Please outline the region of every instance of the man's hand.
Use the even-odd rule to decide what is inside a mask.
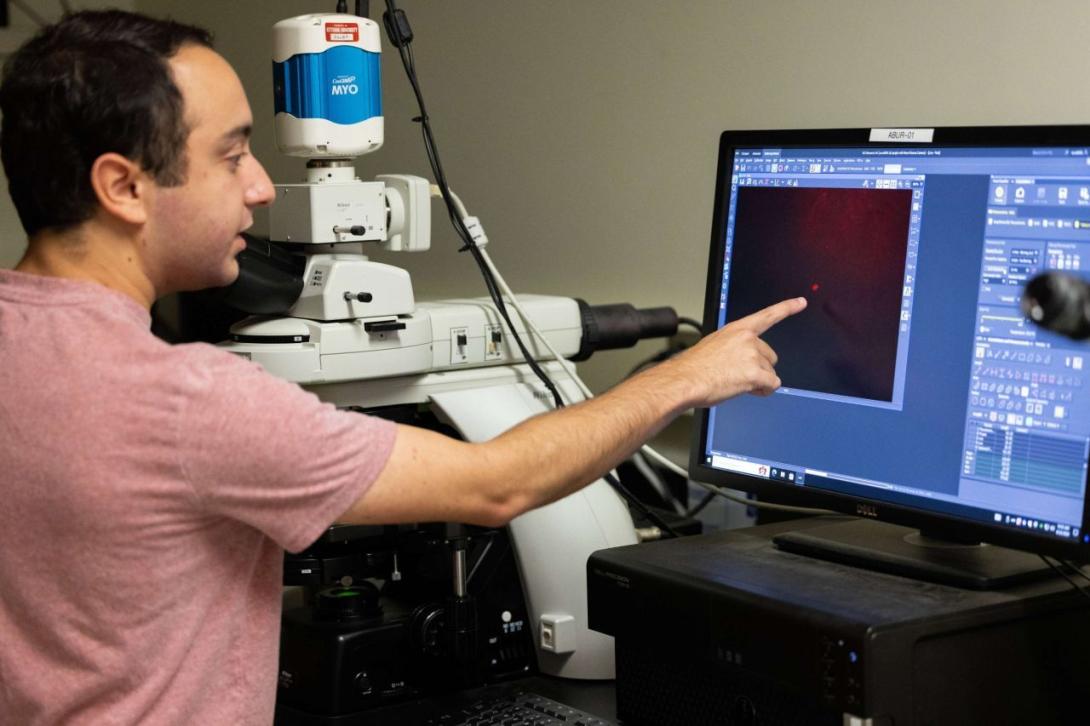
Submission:
[[[711,406],[723,400],[745,393],[769,395],[781,386],[781,382],[774,369],[778,356],[759,336],[776,324],[806,308],[806,299],[801,297],[785,300],[731,323],[702,339],[698,344],[659,367],[668,369],[670,374],[682,377],[694,386],[691,396],[696,407]]]

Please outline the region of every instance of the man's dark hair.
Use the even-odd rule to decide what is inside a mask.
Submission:
[[[187,43],[211,47],[211,33],[200,28],[121,11],[79,11],[44,29],[15,52],[5,64],[0,85],[0,154],[13,202],[28,236],[43,230],[63,231],[92,218],[98,203],[89,179],[92,165],[100,155],[113,151],[137,163],[161,186],[174,186],[184,182],[186,169],[185,147],[189,132],[184,117],[183,98],[174,81],[167,61]]]

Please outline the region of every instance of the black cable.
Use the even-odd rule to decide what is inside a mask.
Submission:
[[[1089,583],[1090,583],[1090,575],[1088,575],[1080,568],[1082,567],[1068,560],[1057,560],[1066,566]]]
[[[550,393],[557,409],[564,407],[564,403],[555,384],[534,358],[526,346],[512,321],[495,278],[457,210],[442,165],[416,72],[411,37],[402,36],[403,20],[393,0],[385,0],[388,15],[385,23],[388,32],[395,36],[390,40],[397,48],[417,103],[419,114],[413,121],[420,123],[426,155],[447,210],[452,226],[463,244],[459,251],[469,251],[480,271],[489,295],[512,335],[526,363]],[[638,500],[610,473],[603,478],[633,506],[662,530],[674,537],[680,536],[675,530]]]
[[[400,21],[394,0],[386,0],[389,21],[387,25],[388,31],[399,35],[391,40],[398,49],[401,60],[416,99],[420,114],[415,120],[421,124],[427,156],[453,226],[463,243],[462,251],[468,250],[479,268],[490,296],[509,329],[527,364],[550,393],[557,408],[563,407],[563,401],[555,385],[536,361],[517,332],[493,276],[457,210],[441,162],[415,68],[415,60],[412,53],[411,37],[407,40],[400,35]]]
[[[691,518],[697,515],[706,508],[717,495],[712,491],[708,491],[698,504],[697,504],[685,512],[685,516]]]
[[[620,482],[610,471],[603,478],[635,508],[642,514],[663,531],[667,533],[674,538],[679,538],[682,536],[669,525],[657,514],[652,511],[625,487]]]
[[[678,320],[679,325],[686,325],[695,329],[699,333],[703,334],[703,327],[700,322],[692,318],[684,317],[679,317]]]
[[[1075,590],[1088,599],[1090,599],[1090,594],[1071,578],[1058,566],[1049,561],[1047,557],[1043,555],[1039,555],[1040,559],[1054,571],[1069,583]]]
[[[336,13],[341,14],[347,14],[347,0],[338,0],[336,8]]]
[[[625,377],[627,378],[632,376],[646,367],[662,362],[687,349],[687,346],[682,345],[678,345],[667,348],[640,362],[629,371]]]
[[[662,350],[650,357],[640,362],[629,371],[625,377],[627,378],[632,376],[646,367],[652,365],[662,362],[687,349],[689,346],[682,343],[677,343]],[[678,317],[678,325],[687,325],[695,328],[698,332],[703,333],[702,328],[699,322],[691,318],[683,317]]]

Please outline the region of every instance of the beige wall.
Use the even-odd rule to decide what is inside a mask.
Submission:
[[[1077,123],[1089,122],[1090,6],[1083,0],[984,0],[891,2],[887,0],[754,1],[568,0],[537,2],[502,0],[401,0],[415,28],[417,66],[451,185],[487,226],[494,258],[516,290],[580,296],[591,302],[629,301],[644,306],[671,304],[685,315],[700,316],[718,133],[727,128],[822,127],[874,125]],[[220,51],[236,66],[249,92],[257,124],[254,146],[276,180],[289,181],[300,175],[300,164],[277,156],[272,148],[269,28],[280,17],[334,8],[331,1],[134,0],[138,9],[210,26],[217,34]],[[386,147],[357,164],[361,175],[427,172],[408,87],[395,54],[384,57]],[[433,251],[416,257],[381,258],[412,270],[418,297],[484,294],[478,275],[436,207]],[[646,342],[635,353],[603,355],[583,366],[597,389],[659,346]],[[0,263],[12,262],[17,250],[7,210],[0,210],[5,237],[0,246]]]

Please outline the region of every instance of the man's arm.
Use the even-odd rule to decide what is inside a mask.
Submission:
[[[454,521],[498,527],[521,513],[565,496],[605,474],[680,413],[690,408],[709,406],[742,393],[769,395],[781,385],[774,369],[776,353],[758,337],[774,324],[806,308],[804,298],[789,299],[729,324],[681,354],[622,383],[599,397],[531,418],[488,442],[466,443],[423,429],[401,426],[392,453],[382,473],[367,492],[339,520],[352,523],[397,523],[423,521]]]

